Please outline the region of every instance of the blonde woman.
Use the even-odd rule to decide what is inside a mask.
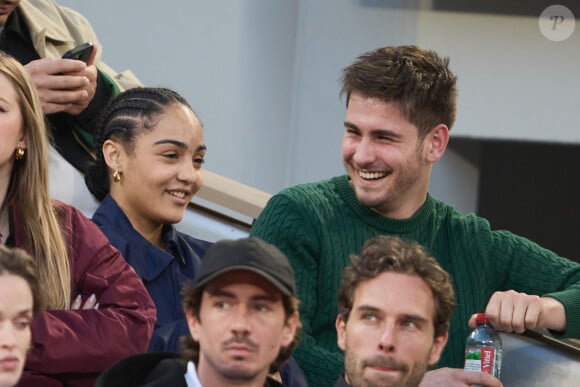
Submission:
[[[53,386],[92,386],[97,375],[115,361],[127,355],[145,350],[150,338],[155,318],[154,305],[138,276],[95,225],[73,207],[48,199],[48,184],[47,134],[38,96],[26,71],[16,60],[6,54],[0,54],[0,243],[22,248],[33,256],[38,268],[41,291],[40,304],[42,311],[32,323],[32,344],[23,375],[23,384]]]

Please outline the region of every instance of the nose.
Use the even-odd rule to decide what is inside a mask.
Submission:
[[[391,353],[395,351],[397,338],[396,332],[396,328],[394,323],[387,323],[384,328],[380,337],[379,342],[379,350],[386,352]]]
[[[198,169],[195,168],[191,161],[186,159],[181,163],[179,168],[177,177],[179,180],[191,185],[195,184],[200,177],[201,173]]]
[[[10,323],[6,322],[2,322],[0,325],[0,346],[3,348],[7,348],[11,349],[15,347],[17,343],[17,340],[14,326]]]
[[[247,306],[239,306],[236,311],[237,312],[233,314],[232,319],[231,328],[234,333],[237,334],[247,335],[250,331],[250,314]]]
[[[353,161],[358,165],[365,165],[373,163],[375,159],[375,153],[373,149],[373,145],[371,140],[367,138],[363,137],[356,145],[354,151],[353,157]]]

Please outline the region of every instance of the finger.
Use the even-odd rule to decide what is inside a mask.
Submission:
[[[91,55],[87,61],[87,63],[89,66],[94,64],[94,61],[97,53],[98,47],[99,49],[98,44],[94,44],[93,49]]]
[[[78,60],[68,59],[53,59],[46,58],[30,62],[26,67],[30,74],[41,74],[56,75],[64,73],[70,73],[79,72],[83,70],[87,65],[83,62]]]
[[[94,309],[94,308],[96,304],[96,296],[93,294],[91,294],[91,295],[85,302],[82,308],[83,309]]]
[[[35,84],[38,88],[42,88],[52,90],[64,90],[68,91],[71,90],[82,89],[86,87],[92,82],[83,72],[78,75],[73,74],[69,73],[63,73],[59,75],[48,75],[43,78],[38,78],[38,82]]]
[[[57,75],[61,73],[74,72],[80,72],[87,66],[84,62],[76,60],[63,59],[41,58],[43,59],[34,60],[23,66],[33,78],[41,74],[50,75]]]
[[[80,308],[82,300],[80,293],[74,300],[71,305],[71,309],[74,310],[76,310]]]
[[[524,332],[526,327],[525,321],[528,307],[529,300],[530,300],[528,295],[524,293],[518,293],[515,298],[514,308],[513,310],[512,327],[515,332],[520,334]]]
[[[540,325],[540,319],[542,315],[542,302],[540,297],[535,295],[528,296],[529,300],[526,312],[524,321],[525,329],[533,329]]]
[[[42,109],[45,115],[46,114],[50,114],[62,112],[70,108],[70,104],[62,105],[63,104],[44,103],[44,102],[40,105],[42,105]]]
[[[477,314],[473,314],[468,321],[468,326],[471,328],[475,328],[477,326],[476,322],[476,318]]]
[[[486,307],[485,312],[487,318],[490,323],[494,328],[499,329],[501,324],[500,321],[501,305],[502,299],[504,296],[504,292],[494,292],[490,298]]]
[[[465,371],[462,375],[461,381],[469,385],[477,385],[491,387],[499,387],[503,386],[500,380],[496,378],[490,374],[484,372],[470,371]]]
[[[85,68],[81,71],[76,72],[72,72],[62,73],[68,76],[83,76],[88,78],[89,79],[89,83],[96,83],[98,75],[98,71],[96,67],[97,66],[91,65]]]
[[[514,301],[516,292],[511,290],[504,292],[498,292],[498,307],[499,309],[497,326],[492,324],[496,329],[508,332],[512,332],[513,330],[512,321],[513,323]]]
[[[71,105],[72,104],[86,100],[88,96],[87,90],[81,89],[77,90],[43,90],[39,95],[41,100],[43,104]],[[67,109],[64,106],[62,110]]]
[[[86,63],[80,60],[72,59],[60,59],[55,62],[50,68],[56,67],[56,69],[52,71],[46,73],[57,75],[55,74],[60,74],[77,73],[83,71],[87,67]]]

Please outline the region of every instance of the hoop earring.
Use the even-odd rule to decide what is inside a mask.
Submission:
[[[15,158],[16,160],[20,160],[24,158],[25,154],[25,148],[22,148],[20,147],[15,150]]]
[[[120,182],[122,178],[122,172],[119,171],[115,171],[113,174],[113,178],[114,182]]]

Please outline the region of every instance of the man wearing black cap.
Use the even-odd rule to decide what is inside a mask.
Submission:
[[[95,386],[200,386],[210,387],[231,386],[282,386],[268,374],[276,373],[289,358],[298,338],[297,333],[300,327],[294,273],[286,257],[274,246],[254,237],[244,239],[218,241],[207,250],[193,282],[184,289],[183,304],[191,334],[184,341],[183,361],[173,354],[157,353],[141,354],[122,360],[101,375]]]

